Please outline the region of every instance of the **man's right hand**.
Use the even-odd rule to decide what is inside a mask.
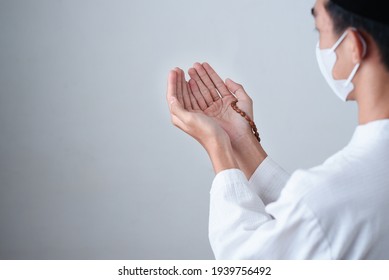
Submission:
[[[261,162],[268,156],[252,132],[251,128],[246,119],[239,114],[231,107],[231,103],[237,100],[237,106],[249,116],[253,121],[253,105],[252,100],[247,94],[242,86],[229,79],[224,83],[220,77],[208,63],[195,63],[193,67],[188,70],[191,79],[189,82],[190,89],[200,108],[206,115],[213,118],[226,131],[229,136],[234,153],[240,167],[248,179],[249,179]]]
[[[235,112],[231,106],[231,102],[238,101],[237,106],[243,111],[253,120],[252,100],[251,99],[244,90],[242,86],[227,78],[226,83],[225,83],[208,63],[195,63],[193,68],[190,68],[188,72],[191,79],[189,82],[190,88],[200,107],[206,115],[215,119],[223,128],[229,136],[233,145],[238,142],[243,137],[252,134],[250,125],[248,123],[244,118]]]

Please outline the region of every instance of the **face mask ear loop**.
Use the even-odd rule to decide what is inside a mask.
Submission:
[[[360,66],[360,63],[359,63],[357,64],[356,64],[348,78],[344,85],[345,87],[348,86],[354,77]]]
[[[336,49],[341,43],[345,38],[347,36],[348,32],[348,30],[346,30],[342,35],[333,46],[331,49],[331,51],[335,51]]]

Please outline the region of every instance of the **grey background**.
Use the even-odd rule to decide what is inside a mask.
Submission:
[[[0,0],[0,259],[213,259],[207,236],[210,186],[214,175],[209,160],[199,144],[171,125],[165,100],[166,80],[169,69],[178,66],[186,69],[196,61],[209,61],[224,78],[230,77],[243,84],[255,103],[255,117],[265,148],[270,155],[290,172],[319,164],[329,156],[346,145],[357,123],[355,104],[344,104],[332,93],[319,72],[314,51],[317,38],[309,11],[315,1],[263,0],[163,0],[114,0],[59,0],[43,1]]]

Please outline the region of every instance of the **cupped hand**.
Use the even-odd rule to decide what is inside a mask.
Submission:
[[[230,141],[227,134],[212,115],[210,110],[215,110],[215,114],[217,109],[208,110],[206,114],[201,108],[195,98],[185,78],[184,72],[180,68],[176,68],[169,73],[167,95],[167,100],[169,105],[172,123],[179,128],[197,140],[209,152],[217,143],[219,141],[223,142]]]
[[[253,107],[251,98],[247,94],[242,86],[229,79],[224,82],[211,66],[207,63],[195,63],[192,69],[191,67],[188,72],[191,78],[189,82],[189,88],[191,91],[199,109],[203,111],[205,115],[211,118],[215,121],[226,131],[230,138],[232,145],[242,137],[252,133],[251,128],[247,121],[231,107],[231,102],[238,101],[237,106],[243,111],[253,120]]]

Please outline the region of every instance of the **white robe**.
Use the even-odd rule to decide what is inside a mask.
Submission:
[[[322,165],[306,170],[297,170],[290,176],[268,156],[259,166],[249,181],[239,169],[224,170],[216,175],[210,193],[209,239],[216,259],[389,259],[389,118],[371,122],[357,127],[349,144],[343,149],[325,161]]]

